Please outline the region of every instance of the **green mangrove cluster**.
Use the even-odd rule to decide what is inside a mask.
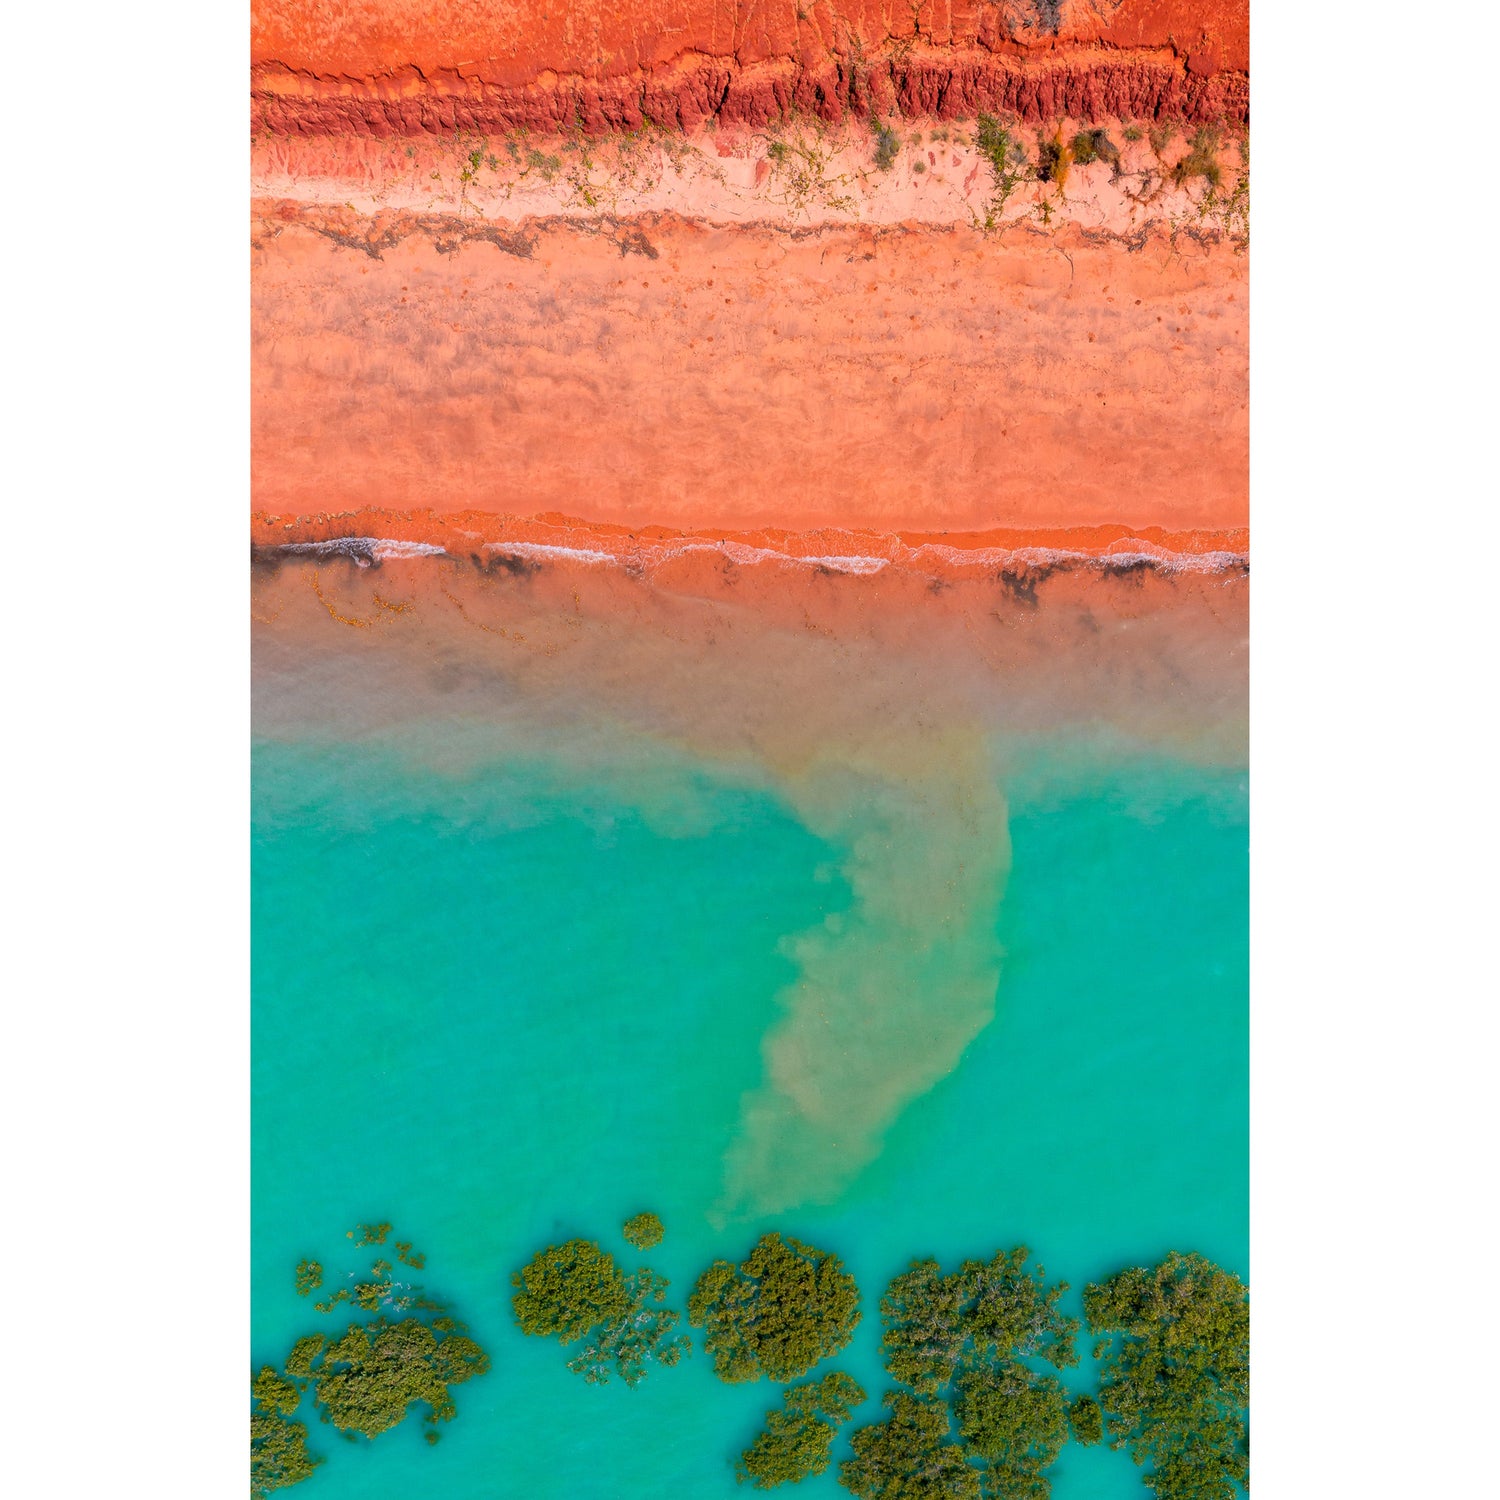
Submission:
[[[782,1407],[768,1412],[763,1430],[741,1456],[736,1466],[737,1479],[751,1481],[756,1488],[770,1488],[826,1472],[830,1462],[833,1443],[839,1428],[866,1398],[864,1390],[846,1373],[834,1371],[818,1380],[784,1390]]]
[[[251,1496],[255,1500],[308,1477],[322,1460],[309,1453],[306,1424],[294,1418],[309,1391],[314,1411],[349,1440],[373,1439],[401,1423],[413,1407],[425,1407],[428,1443],[439,1441],[438,1425],[457,1414],[450,1388],[489,1370],[489,1357],[441,1302],[429,1298],[417,1284],[397,1279],[395,1264],[381,1256],[364,1276],[355,1271],[315,1309],[328,1316],[344,1305],[367,1316],[334,1335],[316,1333],[297,1339],[280,1369],[263,1365],[251,1385]],[[304,1297],[323,1283],[323,1267],[306,1259],[295,1270],[296,1291]],[[359,1225],[358,1247],[385,1244],[391,1225]],[[420,1268],[425,1260],[408,1242],[396,1242],[397,1259],[404,1266]]]
[[[593,1384],[607,1384],[612,1369],[629,1387],[640,1383],[652,1363],[673,1367],[691,1348],[687,1337],[676,1332],[681,1314],[663,1306],[670,1282],[644,1266],[629,1275],[620,1269],[612,1255],[593,1242],[577,1239],[542,1250],[512,1278],[514,1318],[527,1335],[556,1338],[566,1347],[582,1340],[582,1347],[569,1361],[569,1368]],[[655,1244],[662,1238],[660,1221],[651,1216],[640,1216],[626,1225],[625,1236],[646,1217],[655,1221]]]
[[[1174,1253],[1154,1269],[1130,1269],[1084,1291],[1084,1310],[1091,1331],[1100,1336],[1094,1353],[1102,1362],[1099,1403],[1107,1420],[1112,1447],[1127,1447],[1136,1463],[1152,1465],[1144,1481],[1160,1500],[1230,1500],[1237,1486],[1248,1485],[1249,1294],[1240,1280],[1198,1255]]]
[[[793,1238],[771,1233],[763,1236],[740,1265],[718,1259],[701,1275],[687,1306],[691,1325],[705,1328],[705,1344],[720,1378],[729,1382],[754,1381],[764,1374],[777,1382],[798,1378],[819,1361],[845,1348],[860,1320],[857,1286],[837,1257]]]
[[[1127,1450],[1157,1500],[1230,1500],[1248,1481],[1248,1290],[1239,1279],[1198,1255],[1174,1253],[1153,1268],[1132,1268],[1084,1289],[1083,1308],[1099,1368],[1097,1392],[1068,1395],[1057,1374],[1076,1365],[1080,1320],[1059,1310],[1068,1283],[1051,1280],[1022,1246],[946,1270],[934,1259],[917,1260],[891,1281],[881,1301],[883,1363],[895,1387],[884,1394],[885,1416],[853,1431],[838,1481],[860,1500],[1048,1500],[1050,1469],[1069,1440]],[[280,1367],[262,1366],[251,1383],[251,1500],[307,1478],[318,1463],[298,1414],[305,1395],[321,1418],[351,1439],[376,1437],[424,1406],[429,1442],[456,1412],[450,1388],[488,1370],[489,1358],[453,1317],[381,1257],[364,1276],[352,1271],[316,1308],[327,1315],[345,1305],[366,1316],[336,1335],[299,1338]],[[740,1263],[718,1259],[700,1275],[686,1307],[721,1380],[783,1382],[780,1402],[733,1465],[738,1479],[764,1490],[828,1472],[839,1431],[867,1398],[857,1381],[840,1370],[792,1385],[849,1344],[861,1318],[857,1285],[835,1254],[789,1236],[768,1232]],[[513,1317],[524,1335],[556,1339],[570,1354],[567,1367],[598,1385],[616,1375],[633,1388],[654,1365],[673,1367],[692,1347],[667,1299],[668,1280],[643,1265],[629,1272],[596,1242],[577,1238],[541,1249],[511,1277]],[[665,1232],[657,1215],[643,1212],[624,1223],[622,1237],[639,1250],[655,1248]],[[295,1287],[304,1296],[324,1285],[323,1265],[306,1259],[295,1268]],[[359,1225],[357,1247],[385,1245],[391,1225]],[[420,1268],[424,1259],[406,1242],[394,1242],[399,1265]]]
[[[1060,1370],[1075,1365],[1078,1321],[1057,1310],[1067,1282],[1047,1283],[1043,1267],[1028,1268],[1029,1252],[1023,1247],[997,1253],[990,1261],[969,1260],[947,1275],[935,1260],[919,1260],[892,1281],[882,1301],[884,1363],[892,1378],[910,1388],[886,1394],[890,1418],[853,1434],[854,1458],[842,1465],[841,1482],[863,1500],[909,1500],[948,1495],[982,1500],[1045,1500],[1051,1488],[1044,1472],[1056,1459],[1067,1438],[1067,1398],[1057,1377],[1035,1369],[1038,1360]]]

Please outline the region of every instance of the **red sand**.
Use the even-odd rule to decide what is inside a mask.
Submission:
[[[1247,260],[1225,248],[1150,236],[1139,243],[1077,228],[989,240],[968,229],[712,227],[661,214],[631,221],[439,222],[259,203],[253,266],[254,489],[257,509],[291,517],[365,508],[575,515],[626,527],[926,530],[1044,529],[1107,525],[1221,531],[1247,524]]]

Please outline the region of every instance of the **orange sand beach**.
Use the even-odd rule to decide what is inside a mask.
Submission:
[[[281,546],[355,535],[441,547],[451,555],[505,541],[635,557],[646,543],[683,558],[699,543],[806,558],[860,558],[918,570],[998,551],[1244,558],[1247,514],[1248,154],[1236,110],[1219,99],[1207,137],[1159,99],[1112,111],[1102,84],[1083,113],[1007,114],[1025,160],[1091,129],[1111,153],[1046,180],[1005,185],[953,108],[908,112],[882,166],[872,118],[811,110],[762,126],[725,108],[697,127],[536,135],[514,120],[489,137],[430,113],[398,139],[352,119],[260,115],[252,148],[252,473],[257,546]],[[479,96],[660,80],[691,64],[810,71],[793,29],[726,4],[511,6],[451,0],[436,11],[395,0],[339,8],[291,0],[256,7],[254,90],[276,69],[313,79],[317,97],[372,98],[367,80],[416,68],[421,84],[383,82],[375,92],[410,99],[459,84]],[[981,50],[1017,69],[1104,68],[1143,48],[1188,80],[1244,79],[1244,6],[1164,0],[1096,0],[1058,5],[1055,33],[1036,35],[1029,5],[952,7],[945,22],[876,21],[876,7],[842,1],[807,11],[828,55],[900,60]]]
[[[1150,233],[1135,242],[1076,226],[997,242],[962,228],[715,226],[669,218],[530,221],[520,224],[358,214],[286,203],[257,205],[253,316],[253,474],[256,507],[292,515],[364,508],[579,514],[622,526],[980,531],[1113,524],[1230,531],[1247,525],[1247,264],[1229,249]]]

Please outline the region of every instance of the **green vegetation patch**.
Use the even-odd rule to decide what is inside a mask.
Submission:
[[[1066,1281],[1047,1286],[1044,1266],[1027,1269],[1028,1249],[1023,1247],[997,1253],[989,1262],[965,1261],[959,1273],[966,1292],[965,1323],[978,1353],[1012,1358],[1037,1357],[1062,1370],[1078,1363],[1076,1344],[1079,1320],[1059,1313],[1057,1303],[1068,1288]]]
[[[992,191],[983,222],[985,230],[993,229],[1002,215],[1009,199],[1017,187],[1033,178],[1024,147],[995,115],[979,113],[976,123],[975,148],[989,164],[992,174]]]
[[[1030,1368],[1024,1361],[1042,1360],[1061,1370],[1077,1363],[1076,1338],[1079,1322],[1057,1310],[1068,1283],[1048,1284],[1043,1266],[1030,1267],[1027,1248],[998,1251],[989,1261],[971,1259],[946,1276],[934,1259],[917,1261],[891,1281],[882,1302],[884,1360],[891,1375],[917,1392],[924,1405],[902,1408],[902,1417],[870,1430],[883,1436],[853,1439],[880,1456],[879,1486],[859,1493],[894,1496],[980,1492],[990,1500],[1045,1500],[1051,1489],[1044,1471],[1055,1461],[1068,1436],[1066,1396],[1057,1378]],[[948,1444],[946,1395],[952,1400],[960,1444]],[[933,1463],[954,1489],[925,1489]]]
[[[321,1418],[349,1436],[374,1437],[400,1423],[414,1404],[427,1405],[428,1441],[437,1441],[436,1425],[456,1415],[449,1388],[489,1370],[489,1358],[441,1304],[426,1297],[418,1286],[394,1280],[392,1263],[377,1258],[364,1280],[349,1272],[349,1283],[315,1307],[323,1313],[350,1304],[374,1315],[366,1324],[353,1323],[335,1340],[316,1333],[296,1340],[280,1372],[265,1365],[251,1382],[251,1499],[308,1477],[319,1460],[308,1454],[304,1425],[291,1419],[309,1387]],[[322,1282],[322,1266],[305,1260],[296,1267],[295,1283],[302,1295]],[[383,1244],[391,1225],[358,1225],[359,1245]],[[423,1258],[403,1241],[401,1258],[405,1264],[421,1266]]]
[[[755,1488],[769,1488],[823,1474],[829,1467],[833,1442],[839,1427],[848,1419],[854,1407],[865,1400],[865,1391],[846,1373],[834,1371],[817,1381],[784,1390],[782,1408],[768,1412],[763,1430],[741,1456],[736,1468],[739,1481],[750,1480]]]
[[[932,1395],[951,1380],[967,1339],[964,1317],[967,1294],[961,1275],[943,1276],[936,1260],[914,1261],[910,1269],[894,1278],[880,1304],[884,1327],[883,1344],[886,1366],[892,1377],[920,1393]]]
[[[1222,168],[1219,160],[1220,134],[1210,125],[1198,129],[1191,138],[1187,155],[1174,165],[1171,171],[1172,182],[1180,188],[1195,179],[1201,179],[1212,189],[1217,189],[1222,183]]]
[[[630,1298],[625,1277],[610,1254],[591,1242],[577,1239],[540,1251],[526,1267],[512,1276],[514,1317],[524,1333],[535,1336],[555,1336],[564,1344],[572,1343],[598,1324],[619,1318],[629,1310]]]
[[[997,1253],[990,1261],[966,1260],[956,1273],[944,1276],[935,1260],[918,1261],[892,1281],[881,1305],[886,1366],[893,1378],[924,1394],[935,1394],[953,1378],[961,1356],[970,1345],[977,1357],[1041,1358],[1061,1370],[1076,1364],[1078,1320],[1061,1314],[1056,1306],[1068,1283],[1046,1284],[1044,1267],[1028,1268],[1029,1251],[1022,1247]]]
[[[798,1379],[822,1359],[843,1350],[860,1321],[857,1285],[837,1257],[793,1238],[770,1233],[762,1237],[742,1264],[716,1260],[701,1276],[687,1305],[691,1325],[706,1328],[705,1342],[719,1377],[729,1383],[756,1380],[763,1374],[774,1380]]]
[[[513,1312],[524,1334],[556,1337],[565,1346],[584,1339],[583,1348],[569,1360],[569,1368],[594,1384],[607,1384],[612,1371],[632,1387],[645,1377],[651,1363],[672,1367],[691,1349],[686,1337],[676,1332],[681,1314],[663,1306],[670,1282],[645,1267],[628,1277],[609,1254],[590,1241],[575,1240],[540,1251],[513,1279]]]
[[[307,1429],[302,1422],[293,1420],[275,1408],[256,1403],[252,1405],[250,1445],[250,1500],[256,1500],[308,1478],[322,1460],[310,1455],[307,1445]],[[262,1370],[263,1375],[274,1371]]]
[[[975,148],[987,159],[998,178],[1008,174],[1016,174],[1015,180],[1019,180],[1027,165],[1024,147],[998,118],[990,114],[980,112],[976,121]]]
[[[450,1420],[456,1411],[449,1388],[489,1369],[488,1358],[474,1341],[458,1334],[442,1338],[426,1323],[415,1317],[368,1328],[352,1325],[343,1337],[328,1345],[314,1365],[315,1396],[327,1420],[342,1431],[352,1431],[372,1438],[401,1422],[413,1404],[425,1404],[430,1409],[426,1421],[433,1423]]]
[[[1073,1437],[1083,1446],[1094,1446],[1103,1439],[1103,1415],[1097,1401],[1087,1395],[1080,1395],[1069,1405],[1068,1418]]]
[[[298,1340],[294,1345],[285,1362],[285,1372],[290,1379],[305,1382],[311,1380],[313,1362],[321,1356],[329,1340],[321,1335],[311,1335]]]
[[[884,172],[890,170],[899,154],[901,142],[897,133],[887,123],[877,120],[871,120],[871,127],[874,134],[874,163],[878,170]]]
[[[1081,130],[1071,139],[1070,148],[1073,163],[1083,166],[1102,160],[1118,169],[1120,162],[1120,151],[1104,128],[1097,128],[1090,130]]]
[[[946,1401],[892,1391],[884,1400],[892,1415],[884,1422],[855,1431],[851,1440],[854,1456],[840,1465],[840,1482],[862,1500],[982,1500],[981,1474],[966,1461],[963,1450],[951,1441],[950,1416]]]
[[[664,1237],[664,1227],[661,1219],[653,1212],[644,1212],[634,1216],[624,1223],[622,1233],[628,1243],[640,1250],[650,1250],[660,1243]]]
[[[1038,1375],[1013,1359],[992,1364],[977,1362],[966,1367],[957,1381],[954,1406],[959,1433],[969,1454],[985,1462],[985,1494],[1007,1500],[1047,1500],[1051,1484],[1043,1472],[1054,1463],[1067,1439],[1066,1398],[1060,1383],[1050,1375]]]
[[[1133,1268],[1084,1291],[1084,1310],[1090,1329],[1101,1336],[1094,1350],[1102,1365],[1099,1395],[1113,1448],[1128,1447],[1135,1462],[1152,1466],[1144,1481],[1160,1500],[1231,1500],[1238,1486],[1248,1485],[1248,1291],[1239,1279],[1198,1255],[1174,1253],[1153,1269]]]
[[[323,1279],[323,1266],[315,1260],[305,1259],[298,1263],[295,1273],[295,1288],[298,1296],[308,1296],[312,1291],[321,1287]]]
[[[611,1370],[632,1387],[645,1377],[651,1364],[673,1367],[692,1349],[687,1337],[676,1332],[681,1315],[675,1310],[662,1307],[670,1282],[645,1267],[624,1280],[630,1303],[623,1314],[590,1330],[582,1350],[569,1361],[568,1368],[594,1384],[607,1384]]]

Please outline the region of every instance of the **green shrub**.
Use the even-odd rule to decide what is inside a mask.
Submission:
[[[1128,1447],[1136,1463],[1152,1465],[1145,1482],[1159,1500],[1231,1500],[1238,1485],[1248,1485],[1248,1291],[1239,1279],[1200,1256],[1174,1253],[1153,1269],[1133,1268],[1084,1291],[1084,1310],[1090,1329],[1101,1336],[1094,1351],[1101,1361],[1099,1402],[1108,1420],[1112,1448]]]
[[[773,1232],[762,1237],[742,1264],[716,1260],[700,1277],[687,1307],[692,1326],[706,1328],[705,1342],[720,1378],[731,1383],[758,1379],[763,1374],[774,1380],[795,1379],[848,1344],[860,1319],[857,1286],[835,1255]]]
[[[1120,161],[1120,152],[1105,129],[1080,130],[1073,138],[1070,144],[1072,159],[1078,165],[1087,165],[1097,160],[1102,160],[1117,168]]]
[[[892,1415],[884,1422],[861,1428],[851,1436],[854,1457],[840,1465],[840,1482],[861,1500],[982,1500],[981,1473],[966,1462],[962,1449],[950,1440],[950,1417],[945,1401],[891,1391],[884,1400]]]
[[[664,1303],[669,1282],[645,1267],[624,1280],[629,1302],[623,1313],[590,1329],[581,1350],[568,1361],[568,1368],[592,1384],[607,1384],[612,1370],[631,1388],[644,1379],[652,1362],[667,1367],[674,1366],[692,1348],[686,1337],[675,1332],[681,1314],[658,1304]]]
[[[1078,1321],[1059,1312],[1056,1304],[1068,1288],[1064,1281],[1047,1286],[1043,1268],[1028,1269],[1029,1251],[1022,1247],[998,1252],[990,1261],[968,1260],[953,1274],[944,1276],[935,1260],[918,1261],[892,1281],[881,1304],[886,1367],[895,1379],[931,1395],[953,1378],[958,1362],[968,1348],[979,1358],[1013,1359],[1039,1357],[1061,1369],[1075,1365]]]
[[[690,1346],[675,1330],[681,1315],[662,1306],[669,1283],[646,1268],[627,1277],[610,1255],[591,1242],[575,1240],[540,1251],[513,1279],[513,1312],[523,1332],[532,1336],[555,1336],[565,1346],[584,1339],[583,1348],[569,1360],[569,1368],[594,1384],[607,1384],[612,1370],[632,1387],[643,1379],[651,1362],[674,1366]]]
[[[1200,179],[1206,182],[1210,188],[1217,189],[1222,183],[1222,169],[1218,159],[1220,140],[1218,132],[1211,127],[1205,126],[1197,130],[1190,141],[1188,154],[1171,169],[1171,176],[1174,184],[1181,187],[1191,180]]]
[[[767,1412],[765,1427],[741,1457],[736,1467],[739,1480],[750,1479],[756,1488],[769,1488],[824,1473],[829,1466],[834,1438],[855,1407],[865,1400],[865,1392],[851,1377],[841,1372],[831,1372],[818,1381],[784,1390],[782,1409]]]
[[[1088,1395],[1080,1395],[1069,1405],[1068,1416],[1073,1436],[1082,1446],[1093,1446],[1103,1439],[1103,1418],[1101,1409],[1096,1401]]]
[[[1006,1360],[994,1365],[978,1362],[964,1370],[957,1382],[954,1405],[959,1434],[968,1453],[985,1463],[986,1489],[993,1495],[1029,1500],[1046,1500],[1051,1486],[1043,1471],[1055,1462],[1067,1439],[1066,1398],[1056,1377],[1036,1374],[1018,1362]]]
[[[660,1243],[664,1236],[664,1227],[662,1221],[655,1213],[644,1212],[634,1216],[625,1222],[622,1232],[625,1240],[638,1249],[650,1250]]]
[[[307,1478],[320,1460],[308,1455],[305,1427],[292,1418],[309,1386],[321,1418],[352,1438],[359,1434],[372,1438],[399,1424],[413,1404],[426,1403],[428,1424],[451,1420],[456,1410],[448,1388],[489,1370],[489,1358],[445,1309],[412,1284],[393,1280],[393,1264],[381,1257],[370,1268],[367,1279],[350,1281],[314,1307],[325,1314],[346,1303],[375,1314],[366,1325],[353,1324],[335,1341],[316,1333],[296,1340],[280,1373],[267,1365],[252,1379],[251,1500]],[[306,1259],[296,1267],[295,1286],[304,1295],[322,1282],[323,1267]],[[383,1245],[391,1229],[389,1224],[358,1225],[358,1246]],[[407,1265],[420,1266],[423,1259],[407,1242],[397,1242],[401,1258]]]
[[[577,1239],[538,1252],[524,1268],[512,1276],[514,1317],[524,1333],[534,1336],[555,1336],[565,1345],[583,1336],[590,1328],[623,1315],[631,1303],[625,1278],[610,1254],[591,1242]]]
[[[250,1500],[261,1500],[273,1491],[295,1484],[311,1476],[315,1468],[322,1460],[311,1456],[307,1447],[307,1429],[302,1422],[290,1420],[280,1412],[257,1404],[252,1407],[250,1442]]]
[[[374,1437],[403,1421],[410,1406],[420,1403],[429,1406],[428,1422],[448,1421],[456,1412],[448,1388],[489,1370],[488,1358],[475,1342],[458,1334],[442,1338],[420,1318],[406,1318],[393,1323],[378,1322],[367,1328],[352,1324],[344,1336],[328,1345],[314,1369],[315,1396],[326,1420],[341,1430]]]

